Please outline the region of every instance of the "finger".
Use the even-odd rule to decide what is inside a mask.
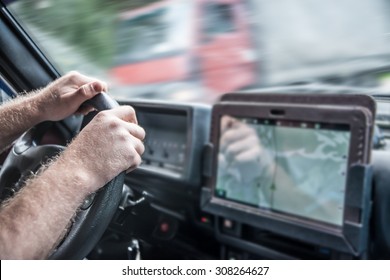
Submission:
[[[144,145],[140,139],[135,137],[131,135],[131,137],[130,135],[132,145],[136,151],[139,156],[140,154],[140,156],[144,153],[145,149]]]
[[[125,126],[130,133],[132,135],[142,141],[143,140],[145,139],[145,135],[146,135],[145,131],[143,128],[136,124],[123,121],[122,121],[124,126]]]
[[[224,151],[230,144],[240,140],[249,136],[255,133],[252,129],[246,126],[235,126],[223,133],[220,141],[221,145],[221,151]]]
[[[70,72],[66,74],[63,78],[64,79],[70,79],[75,85],[80,86],[91,83],[96,82],[98,82],[104,84],[106,83],[100,81],[93,77],[90,77],[82,74],[76,71],[70,71]]]
[[[108,88],[107,83],[103,82],[104,81],[95,80],[92,82],[87,84],[92,85],[92,90],[93,90],[97,93],[103,92],[107,92],[108,90]]]
[[[126,122],[135,123],[133,124],[138,124],[138,122],[136,116],[135,111],[133,108],[133,107],[125,105],[126,106],[122,106],[109,110],[109,112],[110,112],[115,116]]]
[[[225,153],[230,157],[234,157],[241,153],[242,153],[248,150],[252,150],[254,147],[258,147],[258,149],[260,148],[260,144],[257,137],[253,136],[251,136],[242,139],[238,141],[231,143],[226,149]]]
[[[91,112],[97,110],[93,107],[88,105],[84,105],[82,104],[76,112],[76,114],[81,114],[86,115]]]
[[[261,151],[256,147],[252,147],[254,148],[245,151],[239,154],[235,157],[235,160],[238,162],[251,162],[255,161],[260,162],[261,156]]]
[[[93,82],[91,83],[85,84],[80,87],[75,91],[70,94],[72,99],[74,99],[76,103],[82,104],[82,103],[100,93],[104,87],[105,86],[97,82]]]

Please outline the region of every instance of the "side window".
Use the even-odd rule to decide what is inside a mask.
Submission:
[[[233,5],[229,4],[207,3],[209,4],[205,4],[203,17],[204,21],[204,31],[205,35],[209,37],[219,34],[234,32],[236,28],[235,29],[234,14]]]
[[[6,101],[13,98],[15,95],[14,91],[13,91],[9,85],[0,74],[0,105]]]

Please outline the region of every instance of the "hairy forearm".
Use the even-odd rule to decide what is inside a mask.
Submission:
[[[68,160],[63,155],[39,175],[29,180],[24,188],[10,200],[3,205],[0,214],[1,225],[0,236],[0,259],[41,259],[47,257],[64,234],[67,226],[74,215],[78,207],[96,182],[93,182],[89,173],[84,169],[77,166],[77,162]]]
[[[96,191],[121,172],[133,170],[141,163],[141,156],[144,151],[143,140],[145,136],[144,130],[138,126],[134,109],[129,106],[122,106],[115,109],[99,113],[81,132],[61,155],[48,167],[33,178],[29,179],[21,190],[12,198],[4,203],[0,209],[0,258],[13,259],[26,259],[45,258],[49,255],[64,235],[67,227],[82,201],[88,194]],[[79,108],[83,103],[100,92],[107,90],[107,86],[102,82],[75,72],[71,72],[55,81],[37,93],[7,103],[0,108],[0,151],[8,146],[20,135],[26,130],[45,120],[54,121],[61,120],[76,112],[85,113],[92,109],[87,107]]]
[[[1,106],[0,109],[0,153],[6,149],[16,139],[25,131],[43,120],[42,108],[40,108],[39,101],[35,93],[31,93],[26,96],[20,97]]]
[[[144,151],[143,140],[145,136],[145,131],[137,125],[134,109],[128,106],[122,106],[115,109],[101,112],[90,122],[55,161],[43,171],[27,181],[22,189],[12,198],[0,207],[0,258],[9,259],[38,259],[48,257],[66,231],[67,226],[84,198],[89,194],[96,191],[121,172],[127,170],[132,170],[141,164],[141,156]]]

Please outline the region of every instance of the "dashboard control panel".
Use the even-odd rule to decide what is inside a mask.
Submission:
[[[203,149],[208,140],[209,127],[211,111],[211,107],[206,105],[199,105],[180,103],[168,103],[149,101],[128,101],[124,103],[133,106],[136,111],[138,122],[146,131],[146,136],[144,141],[145,147],[145,151],[142,157],[142,163],[140,167],[133,172],[135,176],[142,175],[144,181],[139,184],[144,185],[148,184],[147,180],[159,179],[159,186],[163,181],[171,186],[176,185],[185,186],[200,187],[201,173],[201,164]]]
[[[149,112],[142,110],[138,110],[137,117],[140,124],[147,129],[147,134],[144,142],[145,146],[145,151],[143,157],[142,168],[156,172],[161,172],[164,174],[177,178],[182,178],[185,173],[185,169],[186,159],[188,155],[187,147],[187,121],[188,117],[185,111],[172,112],[169,114],[164,114],[156,112]]]

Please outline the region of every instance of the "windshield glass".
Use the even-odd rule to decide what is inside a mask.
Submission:
[[[105,1],[99,0],[13,0],[6,5],[61,74],[73,69],[103,79],[110,85],[110,94],[120,99],[139,98],[191,101],[214,103],[223,93],[279,85],[292,85],[314,83],[376,88],[383,94],[390,92],[390,2],[386,0],[331,0],[327,1],[297,0],[272,1],[260,0],[238,0],[224,1],[192,0]]]
[[[263,52],[267,54],[267,71],[270,84],[274,84],[321,79],[328,77],[340,77],[360,72],[389,66],[390,60],[390,2],[382,0],[356,1],[350,0],[310,1],[291,0],[287,1],[256,1],[258,7],[258,19],[262,27],[263,39]]]
[[[188,39],[189,27],[185,20],[188,5],[167,5],[160,8],[156,8],[152,7],[139,12],[131,12],[124,13],[119,16],[115,50],[115,64],[122,64],[131,63],[136,60],[140,61],[150,59],[159,56],[167,56],[171,52],[178,51],[188,46]]]

